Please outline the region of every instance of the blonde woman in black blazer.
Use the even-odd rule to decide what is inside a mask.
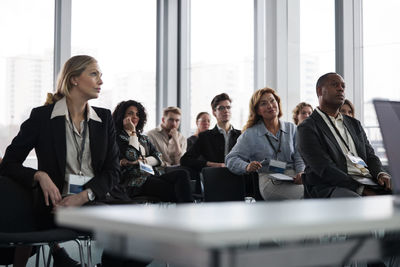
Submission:
[[[103,83],[101,78],[102,74],[96,60],[89,56],[74,56],[67,61],[60,73],[57,84],[57,91],[54,95],[50,94],[44,106],[34,108],[29,117],[21,126],[20,131],[6,150],[1,167],[1,173],[17,181],[28,188],[38,184],[39,192],[35,201],[35,210],[38,220],[38,228],[49,228],[54,226],[53,217],[54,210],[61,207],[76,206],[81,206],[93,200],[102,200],[119,180],[119,154],[115,139],[115,131],[110,111],[105,109],[92,107],[88,104],[88,100],[98,98]],[[92,176],[90,181],[83,185],[83,189],[80,193],[63,196],[68,192],[66,179],[72,175]],[[38,169],[24,167],[22,164],[32,149],[36,152],[38,163]],[[74,173],[77,169],[72,166],[79,166],[80,173]],[[80,151],[83,147],[82,158],[79,162]],[[71,140],[86,140],[83,142],[71,142]]]

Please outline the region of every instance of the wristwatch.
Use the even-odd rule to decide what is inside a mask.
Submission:
[[[89,201],[94,201],[95,199],[95,195],[91,189],[89,188],[88,187],[87,192]]]

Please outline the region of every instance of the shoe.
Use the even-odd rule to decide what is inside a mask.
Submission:
[[[64,248],[60,248],[53,251],[52,250],[52,254],[54,261],[53,267],[76,267],[81,266],[81,264],[70,257]]]

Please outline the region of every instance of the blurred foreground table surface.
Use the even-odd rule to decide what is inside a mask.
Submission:
[[[400,231],[400,208],[393,206],[393,196],[378,196],[355,199],[303,200],[274,202],[260,202],[254,203],[230,202],[170,205],[165,204],[104,206],[61,209],[56,213],[56,220],[60,225],[94,231],[97,240],[104,248],[121,255],[157,259],[181,266],[314,266],[341,264],[348,261],[377,259],[383,255],[381,239],[373,237],[374,232]],[[334,242],[325,242],[333,239],[338,239]]]

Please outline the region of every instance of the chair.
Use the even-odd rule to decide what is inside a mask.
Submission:
[[[204,201],[207,202],[234,201],[244,201],[246,194],[246,190],[245,177],[243,176],[234,174],[225,167],[207,167],[202,169],[202,180],[204,188]]]
[[[43,250],[43,260],[44,266],[50,266],[50,252],[47,261],[44,254],[44,250],[43,246],[47,245],[51,242],[55,242],[60,243],[68,241],[74,241],[78,244],[81,263],[84,267],[83,247],[80,240],[84,239],[88,249],[88,266],[91,266],[90,236],[70,229],[60,228],[38,231],[35,228],[33,209],[33,202],[32,191],[22,187],[11,179],[0,175],[0,209],[2,213],[0,219],[0,248],[1,252],[0,265],[12,264],[14,248],[21,246],[29,246],[38,247],[36,258],[36,266],[39,266],[40,251]]]

